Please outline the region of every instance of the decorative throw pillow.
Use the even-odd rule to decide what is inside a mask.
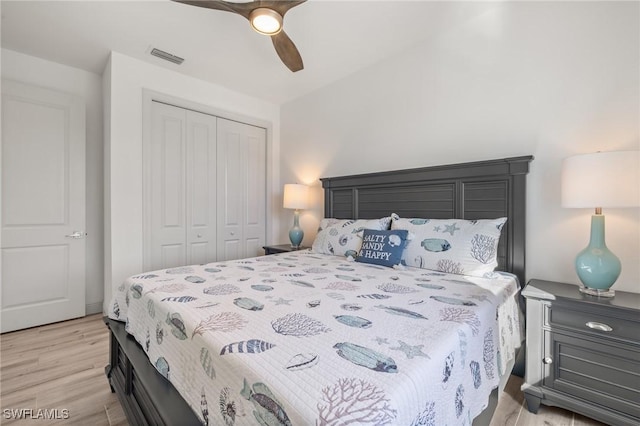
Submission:
[[[415,236],[408,243],[403,256],[403,260],[406,265],[449,273],[482,277],[486,274],[491,272],[497,267],[497,249],[502,229],[507,219],[503,218],[488,220],[439,219],[399,218],[394,214],[391,229],[402,229],[408,231]]]
[[[401,264],[402,260],[402,255],[406,245],[408,236],[408,231],[404,230],[385,230],[381,231],[365,229],[363,233],[361,248],[355,260],[359,262],[367,263],[391,267]]]
[[[317,253],[349,257],[355,258],[362,244],[362,230],[367,229],[383,230],[389,228],[391,217],[386,217],[380,219],[366,220],[336,219],[330,218],[322,220],[316,237],[312,246],[312,250]]]

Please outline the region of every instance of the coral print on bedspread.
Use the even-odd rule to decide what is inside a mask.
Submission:
[[[498,382],[521,339],[518,307],[515,298],[519,288],[515,277],[493,273],[493,278],[469,277],[410,267],[401,269],[350,261],[341,256],[319,254],[309,250],[270,256],[153,271],[128,278],[117,290],[108,316],[126,323],[126,330],[136,338],[157,370],[173,384],[205,425],[466,425],[485,408],[489,394]]]

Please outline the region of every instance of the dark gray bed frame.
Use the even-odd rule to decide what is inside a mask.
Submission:
[[[516,274],[523,286],[525,282],[525,224],[526,178],[533,156],[503,159],[321,179],[325,194],[324,217],[363,219],[389,216],[393,211],[401,217],[480,219],[508,217],[498,248],[498,269]],[[104,318],[110,332],[110,362],[105,369],[112,391],[117,394],[131,425],[195,425],[200,423],[195,414],[170,383],[156,371],[135,339],[126,333],[124,323]],[[496,388],[492,394],[487,409],[473,421],[476,426],[489,424],[497,404],[498,393]]]

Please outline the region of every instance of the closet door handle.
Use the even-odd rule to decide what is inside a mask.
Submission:
[[[613,328],[606,324],[597,322],[591,322],[591,321],[586,323],[586,326],[592,329],[599,330],[597,331],[609,332],[613,331]]]
[[[66,238],[80,239],[85,237],[83,236],[87,235],[83,232],[79,231],[75,231],[71,234],[65,235]]]

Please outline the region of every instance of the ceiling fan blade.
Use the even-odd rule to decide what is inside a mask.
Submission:
[[[305,2],[307,0],[263,0],[240,3],[221,0],[172,0],[172,1],[199,7],[232,12],[239,14],[248,19],[250,14],[254,9],[262,7],[272,9],[284,17],[284,16],[288,10]]]
[[[199,7],[230,12],[237,13],[232,7],[230,7],[228,3],[224,1],[210,0],[172,0],[172,1],[183,4]]]
[[[211,9],[226,11],[236,13],[248,19],[252,10],[259,8],[268,8],[273,10],[280,14],[283,18],[288,10],[305,2],[307,0],[263,0],[241,3],[219,0],[172,0],[172,1],[193,6]]]
[[[296,72],[304,68],[301,56],[298,50],[293,42],[283,30],[271,37],[273,44],[278,55],[282,61],[292,72]]]
[[[199,7],[230,12],[238,14],[250,20],[250,15],[253,10],[259,8],[268,8],[273,10],[282,16],[290,9],[305,2],[307,0],[261,0],[243,3],[239,3],[221,0],[171,0],[178,3]],[[296,72],[304,68],[302,59],[298,50],[293,42],[283,30],[278,33],[271,36],[272,42],[278,55],[282,61],[292,72]]]
[[[260,3],[253,7],[265,7],[274,10],[278,13],[283,17],[290,9],[301,4],[307,0],[293,0],[289,1],[275,0],[262,0],[264,1],[251,2],[254,3]]]

